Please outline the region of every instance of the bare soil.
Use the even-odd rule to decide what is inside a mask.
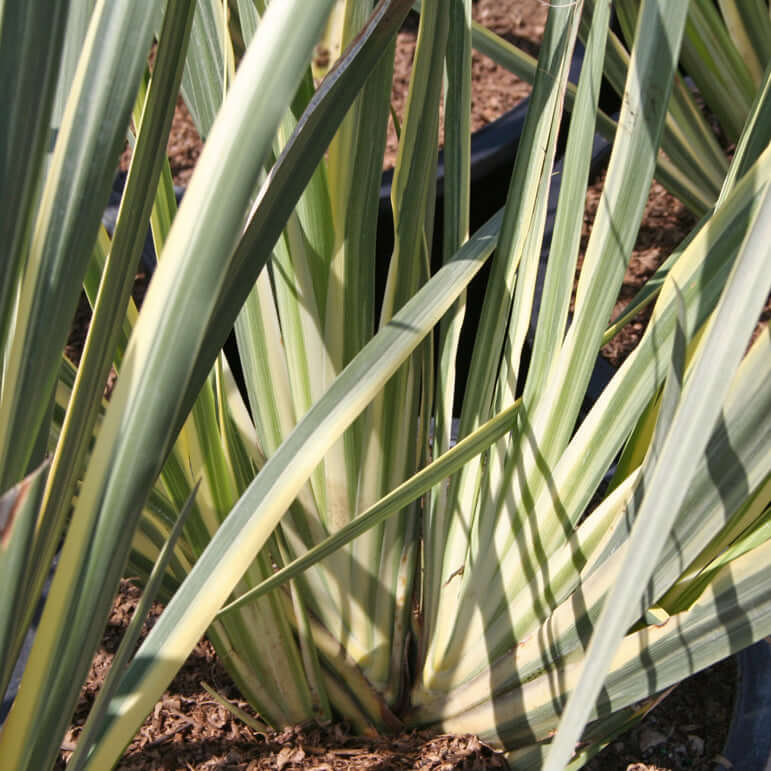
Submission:
[[[201,639],[129,746],[117,768],[123,771],[210,771],[224,769],[243,771],[273,770],[358,771],[425,769],[452,771],[463,769],[506,769],[503,758],[472,735],[434,735],[430,732],[406,732],[397,736],[355,736],[345,724],[293,726],[279,731],[250,727],[215,700],[203,687],[203,682],[256,722],[260,719],[243,699],[218,660],[209,641]],[[686,769],[708,770],[724,743],[732,704],[735,667],[729,659],[689,679],[678,687],[633,730],[618,738],[585,767],[593,771],[678,771]],[[71,727],[65,738],[57,768],[63,770],[138,602],[140,590],[128,581],[122,581],[99,652],[94,660]],[[163,608],[155,605],[142,634],[146,635]]]
[[[230,702],[257,719],[219,663],[210,644],[204,638],[197,646],[127,750],[119,768],[146,771],[158,769],[319,769],[458,769],[505,768],[502,758],[473,736],[434,736],[416,731],[395,737],[354,737],[345,725],[301,726],[277,732],[252,729],[215,701],[200,683],[206,682]],[[729,659],[693,677],[674,689],[635,729],[619,737],[586,766],[593,771],[673,771],[710,769],[726,738],[733,702],[735,664]],[[676,199],[654,183],[616,312],[620,310],[694,225],[694,219]],[[474,18],[535,55],[542,37],[548,5],[540,0],[478,0],[474,5]],[[62,748],[60,767],[64,766],[138,599],[140,590],[125,580],[116,599],[102,645],[95,659],[71,729]],[[473,63],[473,126],[477,130],[527,97],[531,87],[475,52]],[[168,148],[175,184],[187,184],[203,145],[180,98]],[[408,22],[400,33],[392,98],[395,111],[402,118],[415,45],[416,23]],[[633,349],[644,330],[648,315],[645,311],[602,351],[615,366]],[[89,318],[87,306],[79,308],[68,351],[77,361]],[[588,190],[584,235],[586,241],[602,187],[602,177]],[[397,150],[396,134],[391,124],[384,167],[392,166]],[[138,275],[137,299],[141,299],[148,278]]]

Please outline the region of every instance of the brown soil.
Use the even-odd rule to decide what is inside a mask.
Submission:
[[[251,727],[237,719],[202,687],[201,682],[207,683],[222,697],[257,721],[258,717],[242,699],[229,677],[219,663],[210,642],[202,639],[127,749],[118,767],[124,771],[239,769],[254,771],[265,769],[410,769],[439,769],[506,768],[502,759],[473,736],[434,736],[427,732],[414,732],[397,737],[359,737],[351,734],[345,725],[317,725],[297,726],[274,732]],[[74,726],[66,735],[57,769],[63,769],[76,744],[78,735],[138,602],[140,590],[128,581],[122,581],[100,649],[95,658],[75,715]],[[144,637],[160,613],[162,607],[155,605],[143,632]]]
[[[174,769],[448,769],[505,768],[502,759],[473,736],[438,736],[414,732],[395,737],[355,737],[341,725],[297,727],[278,732],[255,730],[232,716],[200,684],[206,682],[225,698],[253,716],[206,640],[201,640],[127,750],[119,769]],[[694,676],[677,688],[633,730],[617,739],[586,766],[593,771],[677,771],[685,769],[708,770],[724,743],[732,708],[735,668],[731,659]],[[680,203],[654,184],[616,312],[626,303],[692,227],[693,219]],[[474,18],[535,54],[543,32],[548,5],[540,0],[480,0],[474,4]],[[123,581],[101,647],[94,662],[59,762],[63,768],[137,601],[138,589]],[[473,61],[474,87],[472,127],[479,128],[515,105],[529,93],[530,87],[475,52]],[[179,101],[168,147],[175,184],[187,184],[202,145],[185,105]],[[401,119],[414,51],[416,26],[408,23],[399,35],[393,96],[394,109]],[[648,315],[645,311],[603,350],[615,365],[632,349],[644,330]],[[74,327],[69,353],[77,360],[88,321],[88,308],[81,308]],[[584,238],[593,219],[603,182],[600,178],[588,192]],[[392,165],[396,152],[396,135],[391,124],[384,166]],[[147,281],[139,275],[138,290],[142,293]]]
[[[529,95],[531,86],[495,63],[487,57],[474,51],[472,61],[472,105],[471,126],[474,131],[488,124],[513,107]],[[538,50],[538,42],[542,37],[548,9],[547,4],[536,0],[506,0],[500,3],[489,0],[479,0],[474,4],[473,13],[474,19],[535,56]],[[177,106],[168,146],[175,184],[186,185],[191,175],[201,149],[200,138],[184,102],[180,99]],[[398,34],[392,93],[392,105],[399,121],[403,121],[411,68],[416,45],[417,17],[412,15]],[[398,144],[394,122],[389,122],[384,168],[394,166]],[[127,169],[129,154],[127,150],[122,160],[122,166]],[[444,138],[440,128],[440,144]]]
[[[613,320],[618,316],[657,269],[679,244],[696,223],[695,217],[687,210],[685,206],[667,192],[659,183],[653,181],[632,255],[612,316]],[[602,348],[602,353],[616,368],[620,365],[642,336],[653,308],[652,304],[641,311],[610,341]],[[585,249],[596,213],[605,179],[604,171],[587,192],[581,250]],[[579,258],[578,272],[583,261]]]
[[[347,726],[338,724],[296,726],[276,732],[248,726],[220,704],[201,685],[209,684],[218,694],[257,722],[259,718],[250,708],[219,663],[209,641],[201,639],[131,743],[117,767],[123,771],[209,771],[215,769],[247,771],[301,769],[355,771],[432,769],[444,771],[507,768],[502,758],[473,736],[433,735],[429,732],[409,732],[393,737],[362,737],[351,734]],[[700,673],[680,686],[635,729],[620,737],[585,767],[593,771],[673,771],[683,769],[711,770],[712,760],[723,746],[733,696],[734,664],[730,659]],[[140,590],[128,581],[122,581],[99,652],[94,660],[74,718],[74,724],[66,736],[57,768],[63,770],[140,597]],[[144,637],[162,610],[156,604],[143,631]]]
[[[490,58],[474,51],[472,57],[472,95],[471,128],[476,131],[502,115],[529,95],[531,86],[495,63]],[[542,38],[548,10],[547,4],[538,0],[506,0],[499,2],[492,0],[478,0],[473,7],[473,19],[536,57],[538,46]],[[415,51],[417,25],[412,15],[398,35],[392,95],[392,105],[401,123],[403,118],[409,83],[409,77]],[[398,144],[395,127],[389,122],[384,168],[394,166]],[[440,128],[440,144],[443,140],[443,130]]]

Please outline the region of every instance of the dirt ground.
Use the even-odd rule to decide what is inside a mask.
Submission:
[[[345,726],[304,726],[277,732],[256,729],[234,717],[202,688],[202,681],[256,719],[217,660],[209,643],[202,639],[130,746],[119,768],[147,771],[154,769],[386,769],[458,769],[505,768],[503,760],[473,736],[440,736],[412,733],[396,737],[359,738],[351,735]],[[670,771],[710,769],[725,740],[733,702],[735,667],[730,659],[700,673],[679,686],[632,731],[619,737],[586,766],[593,771]],[[695,223],[691,215],[658,185],[654,184],[618,308],[622,307]],[[548,10],[542,0],[478,0],[474,5],[474,18],[536,55]],[[530,88],[482,55],[474,54],[473,128],[481,128],[526,97]],[[137,600],[138,590],[128,582],[123,582],[99,653],[62,752],[59,767],[63,767]],[[187,184],[201,150],[201,141],[180,99],[168,149],[176,185]],[[400,34],[392,103],[398,116],[402,114],[415,43],[416,25],[408,22]],[[647,317],[644,312],[604,349],[605,356],[617,366],[643,333]],[[600,177],[587,194],[585,238],[592,222],[602,184]],[[83,307],[74,326],[70,352],[76,357],[89,316]],[[391,125],[384,167],[392,166],[396,151],[396,135]],[[146,277],[139,275],[138,297],[146,284]]]
[[[394,737],[358,737],[343,724],[298,726],[275,732],[250,726],[222,706],[201,686],[204,682],[253,720],[259,719],[243,699],[218,661],[211,645],[205,639],[200,641],[130,745],[118,767],[123,771],[212,771],[216,768],[243,771],[305,770],[376,771],[418,769],[453,771],[464,769],[506,769],[503,759],[474,736],[433,735],[428,732],[410,732]],[[710,769],[724,742],[733,694],[734,665],[730,659],[697,675],[675,689],[637,728],[616,740],[585,767],[593,771],[673,771],[683,769]],[[94,661],[75,716],[74,727],[67,733],[57,768],[63,769],[138,601],[141,591],[128,581],[123,581],[109,620],[101,648]],[[162,609],[156,605],[145,629],[145,634]]]

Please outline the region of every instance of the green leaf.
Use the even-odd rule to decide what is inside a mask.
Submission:
[[[443,261],[449,259],[468,238],[470,225],[471,127],[471,3],[467,0],[456,0],[451,4],[447,51],[444,96],[445,100],[444,189]],[[434,421],[434,446],[437,453],[445,452],[450,447],[456,376],[455,363],[465,311],[465,298],[463,295],[440,327],[438,342],[439,369],[437,374],[436,403]]]
[[[554,228],[533,344],[533,351],[525,389],[525,401],[531,402],[534,395],[542,390],[550,367],[559,350],[567,321],[578,255],[582,223],[575,213],[583,204],[590,166],[605,46],[608,30],[609,8],[602,2],[597,6],[593,15],[571,120],[564,158],[563,180],[555,219]]]
[[[153,22],[159,11],[155,6],[137,12],[124,2],[102,6],[93,20],[84,50],[85,66],[80,69],[62,125],[31,239],[23,287],[20,293],[13,340],[8,353],[0,411],[0,490],[21,479],[30,458],[34,440],[43,428],[46,411],[54,390],[61,352],[75,308],[104,205],[107,200],[128,117],[149,48]]]
[[[7,3],[0,6],[0,68],[4,74],[0,82],[0,102],[3,106],[0,122],[0,210],[3,214],[0,220],[0,295],[0,343],[5,347],[7,338],[13,334],[12,321],[13,306],[24,266],[24,259],[32,233],[41,177],[50,139],[49,130],[59,64],[67,21],[68,2],[58,3],[54,8],[47,2],[32,1],[20,4]],[[0,384],[0,394],[4,397],[10,386],[4,377]],[[5,490],[12,481],[0,485],[0,490]]]
[[[771,20],[764,0],[719,0],[719,6],[728,32],[748,69],[756,85],[760,84],[765,69],[771,54]]]
[[[271,5],[244,60],[211,133],[174,224],[136,326],[83,485],[60,561],[61,580],[55,583],[43,616],[22,687],[25,695],[6,723],[0,742],[11,766],[21,768],[23,754],[35,769],[47,766],[47,758],[55,753],[99,637],[129,549],[136,521],[149,489],[162,464],[164,451],[178,419],[180,403],[223,278],[222,255],[232,255],[262,163],[279,121],[304,70],[308,56],[332,0],[314,5],[300,28],[295,24],[296,3]],[[142,14],[121,4],[102,6],[107,21],[114,13],[124,24],[107,25],[104,35],[90,38],[92,45],[106,45],[113,60],[130,52],[136,61],[136,87],[147,47],[131,45],[129,32],[135,28],[150,37],[155,9]],[[113,78],[103,56],[89,56],[89,65],[98,68],[106,90],[127,94],[125,117],[130,109],[132,77]],[[26,741],[27,733],[47,725],[48,742]],[[85,631],[77,637],[67,634],[72,625]],[[13,748],[5,748],[11,734],[17,742]],[[277,68],[275,52],[283,51]],[[111,744],[112,760],[119,750]],[[241,152],[223,152],[237,146]],[[36,714],[34,722],[24,715]]]
[[[135,279],[136,266],[145,241],[147,223],[154,198],[146,192],[155,188],[165,156],[165,146],[174,111],[175,98],[181,76],[181,53],[185,49],[192,19],[192,5],[173,1],[168,4],[157,52],[153,76],[146,103],[107,262],[77,375],[51,468],[41,517],[49,523],[51,537],[39,560],[42,565],[49,565],[70,511],[77,483],[82,474],[95,425],[100,413],[102,393],[122,331],[122,324]]]
[[[755,87],[745,62],[733,43],[715,5],[705,0],[696,0],[689,4],[688,20],[683,41],[682,58],[683,65],[692,77],[710,108],[715,114],[730,141],[737,141],[754,96]]]
[[[167,567],[172,557],[175,546],[189,514],[192,510],[192,504],[200,483],[196,483],[191,495],[176,521],[156,560],[139,602],[125,631],[114,657],[107,675],[89,714],[88,719],[79,736],[76,750],[67,765],[77,771],[85,767],[87,752],[91,745],[92,738],[100,730],[109,701],[116,689],[121,675],[134,652],[145,622],[156,598]]]
[[[495,246],[500,220],[498,215],[481,229],[456,257],[413,297],[347,367],[320,401],[316,403],[267,463],[223,524],[151,632],[124,678],[120,695],[114,699],[107,734],[119,744],[127,740],[226,599],[293,499],[326,451],[372,399],[377,392],[434,325],[480,268]],[[186,614],[186,608],[196,607],[196,614]]]
[[[399,486],[349,523],[304,554],[276,572],[258,586],[222,608],[218,615],[226,614],[268,592],[296,576],[403,508],[459,469],[471,458],[487,449],[490,445],[510,430],[518,405],[515,404],[489,421],[483,426],[450,449],[439,458]]]
[[[224,90],[224,67],[223,40],[225,35],[222,14],[222,3],[215,0],[195,0],[195,11],[189,49],[182,81],[182,92],[195,124],[202,139],[207,140],[223,100]]]
[[[394,37],[410,6],[410,0],[392,0],[382,3],[375,9],[365,28],[321,85],[299,122],[295,132],[277,160],[251,211],[218,298],[217,309],[207,329],[193,377],[185,395],[185,414],[206,377],[254,283],[257,276],[268,259],[290,215],[341,122],[345,111],[353,101],[371,71],[386,50],[385,43]]]
[[[567,760],[600,688],[610,659],[625,630],[632,621],[634,601],[641,593],[655,567],[652,555],[658,554],[687,492],[687,486],[717,418],[730,382],[730,375],[738,364],[742,350],[733,340],[748,339],[771,285],[767,269],[767,246],[771,233],[771,195],[766,187],[764,200],[754,226],[744,245],[693,366],[680,403],[652,475],[650,486],[653,493],[644,499],[629,541],[629,555],[621,569],[626,581],[616,584],[606,602],[591,642],[581,680],[567,705],[564,718],[550,754],[547,767],[556,769]]]

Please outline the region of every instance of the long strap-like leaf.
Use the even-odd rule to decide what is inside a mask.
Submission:
[[[152,631],[126,674],[119,696],[114,700],[106,742],[123,746],[220,608],[297,493],[330,446],[365,407],[434,325],[480,268],[495,246],[500,216],[488,222],[454,259],[414,296],[348,366],[321,400],[316,403],[266,465],[225,521]],[[105,749],[94,756],[97,765],[110,755]]]
[[[718,416],[733,372],[742,355],[742,347],[735,342],[748,339],[771,285],[768,269],[768,245],[771,241],[771,194],[766,187],[765,199],[716,311],[688,381],[650,482],[651,493],[644,500],[630,537],[629,554],[621,570],[625,580],[617,583],[607,599],[590,646],[581,679],[566,708],[562,724],[547,762],[547,768],[557,769],[567,761],[602,684],[610,660],[625,630],[631,622],[636,611],[633,603],[641,594],[655,567],[653,556],[658,554],[688,489],[688,484]]]
[[[3,106],[0,122],[0,254],[0,344],[4,345],[10,322],[14,294],[17,290],[36,208],[33,204],[39,189],[39,179],[47,153],[49,140],[49,120],[52,111],[60,57],[68,13],[68,1],[53,5],[43,2],[5,3],[0,9],[0,71],[4,72],[0,84],[0,102]],[[0,372],[0,395],[8,388]]]
[[[0,490],[16,481],[24,474],[56,384],[60,356],[74,312],[114,172],[137,87],[144,68],[154,23],[161,9],[151,4],[138,11],[130,1],[103,3],[93,17],[80,68],[59,135],[32,236],[23,285],[18,302],[15,334],[8,353],[0,414]]]
[[[77,695],[77,686],[87,671],[91,653],[99,638],[128,552],[139,511],[163,461],[180,416],[180,404],[223,280],[223,256],[232,255],[265,156],[280,119],[298,83],[332,0],[307,5],[298,1],[269,6],[206,145],[171,232],[125,356],[120,376],[95,447],[59,565],[59,571],[40,627],[22,689],[26,698],[15,706],[0,740],[4,758],[12,757],[6,753],[6,736],[16,736],[12,767],[46,768],[52,752],[56,751]],[[133,3],[103,4],[105,17],[117,23],[90,41],[105,46],[116,59],[130,50],[137,60],[135,86],[144,65],[145,47],[128,45],[125,34],[136,26],[150,36],[156,6],[140,14]],[[104,57],[93,52],[88,61],[99,69],[109,91],[132,78],[114,77],[104,70]],[[50,724],[48,744],[24,739],[28,731],[40,728],[41,720]],[[111,761],[99,767],[111,766],[121,747],[111,746]],[[83,635],[69,636],[71,625],[82,628]],[[127,89],[126,117],[134,94]],[[295,23],[302,4],[305,24]]]

